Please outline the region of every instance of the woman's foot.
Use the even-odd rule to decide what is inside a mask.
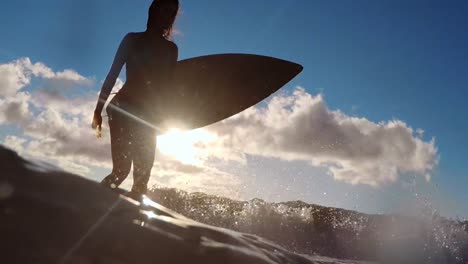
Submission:
[[[143,196],[145,193],[136,192],[132,190],[132,191],[126,193],[125,195],[130,198],[139,202],[142,202]]]

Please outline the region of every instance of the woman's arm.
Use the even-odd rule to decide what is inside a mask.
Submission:
[[[127,34],[123,39],[120,44],[109,72],[103,84],[94,113],[100,115],[112,89],[114,86],[123,66],[127,62],[127,58],[130,34]]]

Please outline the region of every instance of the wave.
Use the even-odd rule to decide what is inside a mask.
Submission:
[[[239,201],[198,192],[190,193],[177,189],[157,188],[149,192],[148,196],[163,205],[187,217],[206,224],[260,236],[268,239],[294,252],[304,254],[326,256],[343,259],[365,260],[389,263],[468,263],[468,221],[460,221],[448,219],[434,214],[424,217],[416,217],[400,215],[371,215],[343,209],[320,206],[299,201],[294,201],[275,203],[266,202],[260,199],[253,199],[249,201]]]

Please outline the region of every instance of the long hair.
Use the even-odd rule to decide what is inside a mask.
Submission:
[[[154,0],[151,5],[148,12],[147,30],[155,32],[161,35],[167,39],[171,38],[173,31],[172,33],[173,26],[177,16],[179,8],[179,0]],[[158,20],[158,16],[159,8],[164,4],[172,4],[177,8],[169,14],[168,13],[169,19],[163,23]]]

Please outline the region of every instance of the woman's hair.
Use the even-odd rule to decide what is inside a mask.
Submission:
[[[179,0],[154,0],[151,5],[148,12],[148,16],[147,29],[153,31],[163,34],[161,35],[167,39],[171,38],[173,25],[177,16],[179,8]],[[159,12],[160,12],[159,8],[163,5],[167,5],[168,4],[172,4],[176,9],[170,14],[164,14],[168,16],[167,21],[161,22],[161,20],[157,17]]]

